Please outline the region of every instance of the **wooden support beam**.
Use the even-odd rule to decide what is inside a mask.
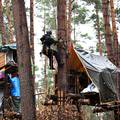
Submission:
[[[82,105],[89,105],[90,104],[90,100],[88,99],[79,99],[78,102],[79,103]]]
[[[105,106],[101,105],[100,107],[100,105],[96,107],[93,109],[93,113],[102,112],[110,111],[120,109],[120,104],[118,105],[103,105]]]
[[[89,105],[90,103],[90,99],[85,98],[87,99],[85,99],[81,94],[75,94],[69,93],[69,95],[68,93],[66,97],[68,97],[68,101],[72,99],[74,104],[74,100],[75,102],[76,100],[77,104],[85,105]]]
[[[81,94],[76,94],[70,93],[65,96],[68,97],[75,99],[83,98]]]
[[[108,111],[107,110],[101,107],[96,107],[93,109],[93,113],[104,112]]]

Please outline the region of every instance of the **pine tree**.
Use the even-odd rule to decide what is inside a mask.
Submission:
[[[2,45],[5,45],[6,43],[6,35],[4,23],[3,16],[3,11],[2,7],[3,9],[2,4],[2,0],[0,0],[0,27],[2,40]]]
[[[110,14],[108,13],[110,13],[109,9],[110,11],[109,6],[109,0],[102,0],[102,8],[103,16],[105,31],[105,38],[106,48],[108,59],[113,62],[114,61],[113,56],[112,41],[111,31],[110,20]]]
[[[114,57],[114,64],[117,66],[119,66],[119,51],[118,38],[117,30],[116,26],[116,22],[115,17],[116,17],[115,13],[114,4],[113,0],[110,0],[111,13],[112,21],[112,27],[113,39],[113,43]]]
[[[12,18],[13,18],[11,10],[12,5],[11,4],[11,0],[5,0],[6,14],[8,25],[8,33],[6,34],[9,34],[9,43],[11,43],[16,42],[12,39],[14,38],[13,35],[13,27]]]
[[[34,0],[30,0],[30,46],[31,52],[31,56],[32,60],[31,58],[32,62],[32,72],[33,80],[35,80],[35,62],[34,58],[35,60],[34,51]],[[33,81],[33,85],[34,87],[34,83]]]
[[[25,7],[24,0],[13,0],[13,7],[14,21],[16,34],[17,48],[18,68],[19,67],[20,84],[21,92],[21,103],[22,119],[25,120],[34,120],[36,119],[35,110],[35,102],[34,89],[32,75],[31,65],[30,52],[30,48],[29,39],[27,23],[26,18]]]
[[[64,0],[57,0],[57,14],[58,30],[58,39],[59,43],[58,50],[60,54],[61,60],[64,63],[63,66],[58,66],[58,88],[64,91],[66,91],[67,82],[67,78],[66,74],[67,70],[66,72],[67,69],[66,66],[67,68],[66,63],[66,46],[67,40],[66,42],[67,38],[67,25],[66,10],[66,1]]]
[[[101,38],[102,40],[101,35],[100,26],[100,22],[99,11],[101,11],[101,1],[99,0],[95,1],[97,0],[82,0],[88,3],[86,4],[93,4],[95,9],[95,14],[93,14],[91,18],[95,19],[95,28],[97,33],[98,45],[98,50],[100,55],[102,55],[102,47]]]

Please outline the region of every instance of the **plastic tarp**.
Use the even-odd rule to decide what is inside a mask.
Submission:
[[[85,67],[86,71],[87,72],[89,76],[92,81],[97,87],[99,91],[100,97],[101,102],[109,102],[113,101],[118,100],[119,96],[120,96],[119,91],[120,91],[119,86],[120,76],[119,78],[120,74],[120,70],[112,63],[105,57],[92,54],[78,48],[72,50],[77,54],[77,55],[79,59],[79,60],[83,65]]]
[[[3,52],[9,51],[13,50],[11,51],[16,50],[16,43],[11,43],[13,44],[7,44],[3,46],[0,46],[0,52]]]

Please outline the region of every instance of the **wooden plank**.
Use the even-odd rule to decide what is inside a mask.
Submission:
[[[4,66],[5,64],[5,58],[6,54],[5,53],[1,53],[0,51],[0,67]]]
[[[104,105],[100,106],[99,104],[99,106],[94,108],[93,111],[93,113],[103,112],[115,110],[120,109],[120,104],[118,105],[108,105],[102,106]]]

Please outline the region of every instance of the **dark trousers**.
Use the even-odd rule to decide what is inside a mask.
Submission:
[[[58,66],[62,65],[61,59],[60,58],[60,54],[57,52],[53,50],[49,49],[48,52],[49,63],[51,70],[53,67],[53,57],[54,55],[57,61],[58,65]]]
[[[20,113],[20,97],[14,96],[12,96],[13,106],[13,110],[18,113],[19,111]]]
[[[54,55],[57,61],[58,65],[59,66],[63,65],[63,62],[60,57],[60,53],[54,50],[50,49],[50,47],[48,47],[45,45],[43,45],[43,48],[42,53],[46,55],[49,59],[49,63],[50,69],[53,69],[53,57]]]

